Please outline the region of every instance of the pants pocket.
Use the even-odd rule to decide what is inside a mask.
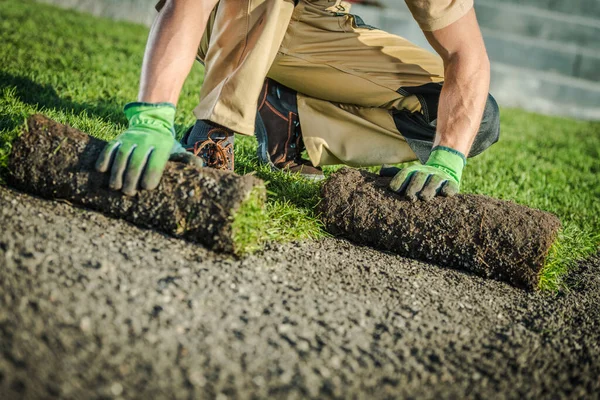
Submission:
[[[392,110],[392,116],[399,132],[406,140],[408,144],[422,163],[426,163],[436,134],[439,100],[443,83],[430,83],[415,87],[403,87],[396,90],[404,96],[415,95],[421,104],[422,111],[413,113],[406,110]],[[479,154],[498,141],[500,130],[498,105],[492,95],[488,96],[481,123],[468,156],[472,157]]]
[[[355,14],[350,14],[351,4],[345,1],[341,0],[336,0],[335,4],[325,9],[327,11],[333,14],[338,17],[345,17],[354,29],[363,29],[374,30],[379,29],[371,25],[365,23],[363,19],[359,16]]]
[[[326,11],[330,12],[338,16],[346,15],[350,12],[351,4],[345,1],[341,0],[336,0],[334,4],[332,6],[325,8],[325,12]]]
[[[359,16],[355,14],[350,14],[351,17],[353,21],[353,25],[355,28],[359,28],[371,30],[375,30],[380,29],[376,27],[365,23],[363,19]]]

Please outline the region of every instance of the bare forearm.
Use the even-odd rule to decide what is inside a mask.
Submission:
[[[489,90],[490,74],[490,64],[474,10],[472,8],[467,14],[447,27],[431,32],[424,32],[426,37],[432,46],[444,61],[444,85],[441,93],[438,114],[436,137],[433,146],[440,145],[455,149],[467,156],[480,125]]]
[[[147,43],[140,80],[139,101],[155,103],[167,101],[176,105],[185,80],[191,69],[193,63],[210,14],[217,0],[170,0],[162,10],[152,26]]]
[[[467,156],[478,131],[489,91],[490,73],[489,61],[484,51],[480,58],[463,58],[458,54],[448,60],[445,66],[445,82],[441,93],[438,111],[437,130],[434,146],[440,145],[456,149]]]

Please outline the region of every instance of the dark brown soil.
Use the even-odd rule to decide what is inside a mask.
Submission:
[[[70,127],[60,124],[41,115],[33,115],[28,122],[28,128],[14,144],[9,163],[10,172],[9,181],[11,185],[24,191],[48,198],[64,199],[129,221],[137,225],[155,228],[170,235],[203,244],[212,249],[233,252],[235,248],[232,226],[237,211],[253,190],[261,190],[265,197],[264,183],[251,175],[241,176],[226,172],[194,167],[174,162],[168,163],[158,189],[151,191],[141,191],[131,198],[108,189],[108,174],[100,174],[94,170],[95,161],[106,143]]]
[[[533,289],[538,286],[540,272],[549,249],[555,240],[561,224],[557,217],[549,213],[508,202],[478,195],[459,195],[452,198],[437,198],[429,202],[411,202],[389,191],[388,186],[390,178],[383,178],[365,171],[345,168],[330,177],[323,187],[323,200],[320,206],[323,221],[330,232],[347,238],[354,242],[393,252],[409,258],[431,262],[441,266],[464,270],[480,276],[504,281],[521,288]]]
[[[0,187],[0,399],[77,399],[314,398],[525,399],[598,398],[600,384],[600,257],[583,262],[569,279],[574,290],[553,296],[520,290],[502,283],[359,246],[337,239],[274,246],[260,254],[241,259],[211,252],[203,247],[57,201],[48,201]]]

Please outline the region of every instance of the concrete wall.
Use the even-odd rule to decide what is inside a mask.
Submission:
[[[564,115],[588,119],[600,119],[600,0],[475,0],[477,13],[492,63],[492,80],[491,91],[502,105],[520,107],[530,110],[553,115]],[[402,0],[381,0],[385,9],[354,5],[351,12],[359,15],[369,24],[404,37],[432,50]],[[40,0],[45,2],[92,13],[96,15],[125,20],[150,25],[155,16],[154,0]]]
[[[475,0],[477,16],[480,23],[492,65],[492,76],[491,91],[501,105],[519,107],[551,115],[563,115],[587,119],[600,119],[600,0]],[[409,39],[430,49],[422,33],[412,18],[403,1],[395,0],[380,0],[387,7],[383,10],[354,5],[352,12],[361,15],[366,22]]]

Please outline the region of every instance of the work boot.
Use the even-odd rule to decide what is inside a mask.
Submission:
[[[234,171],[234,133],[227,128],[202,120],[197,120],[195,124],[186,133],[180,142],[186,150],[201,158],[204,162],[206,167],[230,171]]]
[[[258,142],[258,157],[261,162],[268,165],[274,170],[280,170],[292,173],[297,173],[307,179],[316,181],[325,179],[321,168],[313,166],[311,162],[302,158],[302,152],[304,148],[297,106],[296,92],[268,78],[265,82],[259,98],[256,126],[256,134]]]

